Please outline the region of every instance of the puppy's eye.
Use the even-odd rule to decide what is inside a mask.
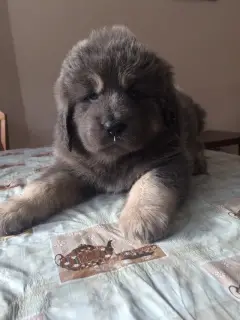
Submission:
[[[99,95],[97,93],[93,92],[91,93],[84,98],[84,101],[93,101],[98,99]]]

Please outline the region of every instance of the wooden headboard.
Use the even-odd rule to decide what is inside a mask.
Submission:
[[[7,124],[7,115],[0,111],[0,150],[7,150],[8,148],[8,141]]]

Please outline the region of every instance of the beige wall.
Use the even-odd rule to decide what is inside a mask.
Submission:
[[[0,110],[7,113],[9,125],[10,147],[13,148],[17,148],[22,147],[28,144],[27,126],[25,120],[24,110],[21,98],[20,87],[15,58],[14,48],[13,46],[8,15],[7,4],[7,0],[0,0]]]
[[[208,110],[208,127],[233,130],[240,130],[240,43],[239,39],[240,27],[240,0],[220,0],[216,2],[173,0],[123,0],[119,1],[107,0],[23,0],[19,1],[9,0],[9,12],[20,80],[22,96],[30,138],[30,146],[38,146],[50,143],[55,117],[55,108],[52,93],[52,86],[57,76],[60,64],[65,54],[76,41],[84,37],[93,28],[116,23],[127,24],[139,37],[143,41],[147,43],[161,55],[166,58],[175,66],[177,80],[181,86],[194,96]]]

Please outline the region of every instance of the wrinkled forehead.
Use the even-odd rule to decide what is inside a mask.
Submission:
[[[64,72],[67,79],[67,82],[80,87],[87,88],[92,87],[96,92],[100,92],[105,87],[119,87],[125,88],[129,87],[140,74],[143,68],[143,61],[141,59],[141,55],[133,45],[130,50],[130,48],[123,47],[120,43],[115,42],[115,45],[108,44],[103,47],[98,46],[85,40],[83,45],[76,48],[70,54],[65,62]]]
[[[94,59],[88,61],[88,65],[80,64],[78,69],[75,70],[75,74],[73,78],[73,84],[76,83],[86,88],[91,87],[97,92],[101,92],[104,88],[111,88],[122,87],[123,89],[127,89],[133,83],[137,76],[137,68],[133,65],[121,62],[121,60],[117,61],[106,56],[98,59],[98,61],[94,61]],[[90,59],[90,57],[87,58]]]

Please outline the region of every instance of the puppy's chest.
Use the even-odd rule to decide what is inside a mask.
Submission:
[[[97,177],[96,181],[99,186],[103,191],[108,192],[118,193],[121,192],[128,191],[136,180],[140,177],[141,173],[141,170],[136,170],[136,168],[126,167],[117,166],[114,168],[112,168],[107,171],[102,175]]]
[[[100,174],[96,175],[96,183],[100,189],[106,192],[110,192],[116,193],[128,191],[132,186],[140,177],[153,168],[157,166],[157,161],[146,161],[140,160],[136,161],[132,160],[127,163],[120,163],[107,169]]]

